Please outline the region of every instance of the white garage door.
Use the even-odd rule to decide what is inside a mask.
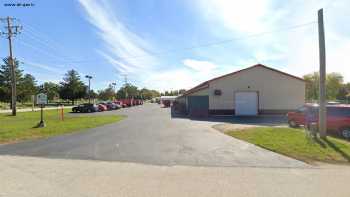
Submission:
[[[257,92],[236,92],[235,95],[235,115],[257,115],[258,111],[258,99]]]

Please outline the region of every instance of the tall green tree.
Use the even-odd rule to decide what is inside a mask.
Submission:
[[[111,100],[115,98],[116,94],[113,87],[110,84],[106,89],[98,91],[98,98],[102,100]]]
[[[74,70],[69,70],[65,75],[62,82],[60,82],[60,87],[59,94],[62,99],[67,99],[71,101],[73,105],[75,104],[75,100],[80,99],[86,96],[87,88],[85,84],[81,81],[80,76],[78,72]]]
[[[340,100],[348,100],[350,96],[350,83],[345,83],[347,84],[342,84],[342,86],[339,90],[338,94],[337,95],[337,99]]]
[[[35,76],[33,76],[29,74],[25,74],[24,77],[19,80],[18,87],[17,96],[18,94],[18,100],[22,102],[31,101],[33,94],[34,96],[37,92],[37,83],[34,77]]]
[[[90,91],[90,99],[94,99],[98,98],[98,93],[96,93],[92,88]],[[89,90],[85,97],[85,99],[88,99],[89,97]]]
[[[139,95],[144,99],[148,100],[153,98],[161,96],[160,95],[160,93],[158,91],[154,90],[150,90],[146,88],[144,88],[140,90]]]
[[[46,94],[47,94],[48,100],[52,100],[51,101],[59,97],[59,93],[60,87],[58,84],[51,82],[45,82],[43,85],[43,89]]]
[[[3,59],[3,63],[0,68],[0,101],[4,102],[8,102],[11,103],[11,90],[12,92],[11,85],[11,67],[9,63],[9,59],[8,57]],[[23,70],[20,70],[19,67],[19,61],[16,59],[14,59],[14,62],[16,82],[17,85],[21,83],[22,76],[23,74]]]
[[[341,74],[337,73],[328,73],[326,77],[326,95],[328,100],[335,100],[339,92],[342,87],[343,83],[343,77]]]
[[[319,92],[319,82],[318,84],[319,78],[319,74],[316,72],[315,72],[311,74],[304,75],[304,77],[303,77],[306,83],[306,100],[310,101],[319,99],[318,98]]]
[[[120,88],[117,92],[117,98],[140,98],[140,93],[137,87],[129,83],[127,84],[123,87]]]
[[[343,85],[343,77],[341,74],[337,73],[328,73],[326,77],[326,96],[328,100],[333,100],[338,98],[339,96],[339,92],[342,91],[341,89]],[[315,72],[311,74],[308,74],[303,77],[306,82],[306,100],[310,101],[317,100],[318,100],[319,94],[319,73]]]
[[[180,93],[181,95],[185,93],[187,91],[184,89],[180,89],[179,91],[179,95]]]

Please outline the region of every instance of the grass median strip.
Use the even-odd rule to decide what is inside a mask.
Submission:
[[[44,111],[44,119],[47,127],[41,128],[34,128],[40,120],[40,111],[34,112],[24,112],[18,113],[16,117],[6,114],[0,114],[0,143],[7,143],[29,139],[42,138],[79,131],[83,129],[92,128],[106,124],[110,123],[117,122],[123,119],[125,117],[118,115],[111,115],[89,116],[81,115],[83,116],[70,116],[69,113],[70,109],[66,109],[64,112],[65,117],[62,122],[59,117],[59,112],[56,110],[50,110]]]
[[[350,143],[347,141],[330,137],[325,140],[312,140],[308,138],[304,132],[300,129],[269,127],[258,127],[243,130],[226,132],[228,135],[243,140],[261,147],[287,156],[310,163],[318,162],[337,163],[350,163]]]

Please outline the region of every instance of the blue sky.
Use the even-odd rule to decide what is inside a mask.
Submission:
[[[339,72],[343,74],[346,81],[350,81],[349,61],[347,57],[350,50],[350,26],[346,25],[350,19],[347,8],[350,7],[350,2],[345,0],[311,0],[307,1],[297,0],[288,1],[268,0],[247,0],[243,1],[223,0],[178,0],[174,1],[154,0],[101,0],[97,1],[89,0],[14,1],[10,0],[2,0],[6,3],[23,2],[35,3],[34,7],[7,7],[0,5],[1,17],[12,16],[20,19],[19,23],[24,26],[21,34],[14,38],[14,56],[24,63],[20,67],[35,76],[39,82],[48,81],[59,82],[67,70],[75,69],[83,76],[88,74],[93,76],[93,89],[101,89],[115,81],[120,87],[123,82],[123,74],[127,74],[129,82],[138,86],[162,90],[188,88],[214,77],[259,63],[299,76],[315,71],[318,67],[318,54],[317,23],[317,9],[325,7],[326,40],[328,72]],[[3,36],[0,42],[0,54],[3,58],[8,54],[7,41]],[[288,28],[301,24],[308,24],[297,28]],[[263,32],[273,32],[265,34],[252,36]]]

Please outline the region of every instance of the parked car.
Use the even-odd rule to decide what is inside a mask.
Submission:
[[[167,100],[164,100],[163,103],[164,108],[170,107],[171,105],[171,101]]]
[[[107,106],[103,104],[99,104],[97,105],[98,107],[98,111],[100,112],[104,111],[107,111]]]
[[[107,105],[113,110],[119,109],[120,107],[116,104],[113,102],[108,102]]]
[[[75,112],[89,113],[98,111],[98,106],[97,106],[93,104],[88,103],[84,103],[72,108],[72,112],[73,112],[77,113]]]
[[[125,107],[129,107],[133,105],[133,99],[122,99],[120,100],[124,103],[122,104],[125,104]]]
[[[107,110],[113,110],[117,109],[117,107],[114,103],[110,102],[101,102],[103,103],[99,103],[105,105],[107,108]]]
[[[327,132],[330,134],[341,136],[345,138],[350,138],[350,105],[335,105],[327,105]],[[287,115],[288,119],[288,123],[290,127],[298,127],[302,125],[308,128],[311,125],[305,125],[308,124],[314,123],[318,124],[318,105],[306,104],[298,109],[294,112],[289,112]]]
[[[114,103],[119,107],[117,108],[121,108],[126,107],[122,105],[124,104],[120,101],[114,101]]]
[[[106,106],[108,111],[113,110],[113,106],[110,104],[106,102],[102,102],[98,104],[105,105]]]

